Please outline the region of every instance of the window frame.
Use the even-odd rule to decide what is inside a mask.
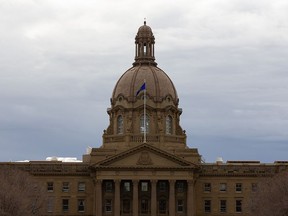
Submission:
[[[85,212],[85,199],[78,199],[78,208],[77,206],[78,212]]]
[[[54,192],[54,182],[47,182],[47,192]]]
[[[204,183],[204,192],[211,192],[211,183]]]
[[[141,183],[141,192],[148,192],[149,190],[149,186],[148,182],[144,181],[142,182]]]
[[[84,182],[78,182],[78,192],[85,192],[86,190],[86,183]]]
[[[69,192],[70,187],[70,183],[68,182],[62,182],[62,192]]]
[[[113,209],[113,205],[112,201],[113,203],[112,199],[105,199],[105,212],[110,213],[111,213]]]
[[[227,211],[227,200],[220,200],[220,208],[219,208],[221,213],[226,213]]]
[[[142,114],[140,118],[140,133],[144,133],[144,114]],[[150,127],[150,119],[148,114],[146,114],[146,120],[145,118],[146,122],[145,122],[146,124],[146,133],[149,133]]]
[[[68,212],[69,210],[69,199],[62,199],[62,211],[64,212]]]
[[[211,213],[211,211],[212,201],[210,200],[204,200],[204,212],[207,213]]]
[[[120,114],[117,118],[117,134],[123,134],[124,130],[124,125],[123,116],[121,115]]]
[[[219,191],[222,192],[227,192],[227,183],[220,183],[219,187]]]
[[[242,200],[241,199],[237,199],[236,201],[235,199],[235,212],[238,213],[242,213],[243,209],[242,208]]]
[[[177,213],[183,213],[184,211],[184,200],[182,199],[177,199]]]
[[[169,135],[172,135],[173,133],[173,119],[171,115],[167,115],[165,121],[165,133]]]
[[[235,183],[235,192],[240,193],[242,192],[242,183]]]

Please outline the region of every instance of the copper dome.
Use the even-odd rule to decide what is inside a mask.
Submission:
[[[139,89],[144,82],[144,79],[146,82],[146,92],[148,96],[156,102],[160,102],[167,97],[171,98],[175,103],[178,103],[178,98],[176,90],[173,83],[166,73],[158,67],[151,65],[147,65],[142,65],[136,66],[127,70],[120,78],[116,84],[113,92],[112,99],[114,100],[121,95],[126,98],[130,101],[136,100],[136,94]]]

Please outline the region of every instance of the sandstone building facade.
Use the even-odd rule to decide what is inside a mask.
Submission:
[[[89,154],[83,156],[83,162],[77,163],[55,161],[34,161],[22,163],[1,163],[1,166],[15,166],[30,173],[45,187],[48,198],[45,215],[57,216],[64,215],[74,216],[78,215],[87,216],[177,216],[237,215],[242,216],[248,215],[246,205],[252,193],[257,192],[257,183],[263,178],[271,176],[286,169],[288,163],[282,161],[269,164],[263,164],[257,161],[233,161],[210,163],[203,163],[197,149],[188,147],[186,143],[186,135],[180,124],[182,109],[178,107],[179,100],[175,86],[167,74],[157,66],[155,59],[155,39],[151,29],[144,21],[144,25],[139,28],[135,40],[135,60],[132,67],[125,72],[118,80],[112,93],[111,106],[107,111],[110,121],[108,128],[104,132],[102,145],[98,148],[93,148]]]

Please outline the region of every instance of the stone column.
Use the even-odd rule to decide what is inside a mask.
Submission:
[[[96,209],[96,215],[98,216],[102,216],[102,180],[95,180],[96,185],[95,188],[95,193]]]
[[[175,216],[175,182],[177,181],[173,180],[169,180],[169,216]]]
[[[139,181],[137,180],[133,180],[133,216],[138,216],[138,187]]]
[[[157,184],[157,180],[151,180],[151,216],[156,216],[157,212],[157,188],[156,190]]]
[[[114,196],[114,216],[120,216],[120,182],[122,181],[118,180],[114,180],[115,193]]]
[[[194,206],[195,206],[194,199],[194,181],[192,180],[188,180],[187,183],[188,188],[187,191],[187,216],[194,216],[194,209],[195,211]]]

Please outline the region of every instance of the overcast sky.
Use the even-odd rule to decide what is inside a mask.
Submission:
[[[168,74],[175,84],[183,111],[181,118],[181,125],[188,135],[187,143],[190,147],[197,148],[207,162],[213,162],[219,155],[225,160],[260,160],[264,162],[273,162],[277,160],[288,160],[288,0],[176,0],[148,0],[144,1],[122,0],[0,0],[0,161],[43,160],[49,156],[73,156],[80,159],[88,146],[97,147],[101,146],[103,130],[107,128],[109,119],[106,110],[110,105],[112,91],[119,77],[132,65],[134,58],[134,38],[145,17],[148,25],[152,28],[156,40],[155,49],[157,65]]]

